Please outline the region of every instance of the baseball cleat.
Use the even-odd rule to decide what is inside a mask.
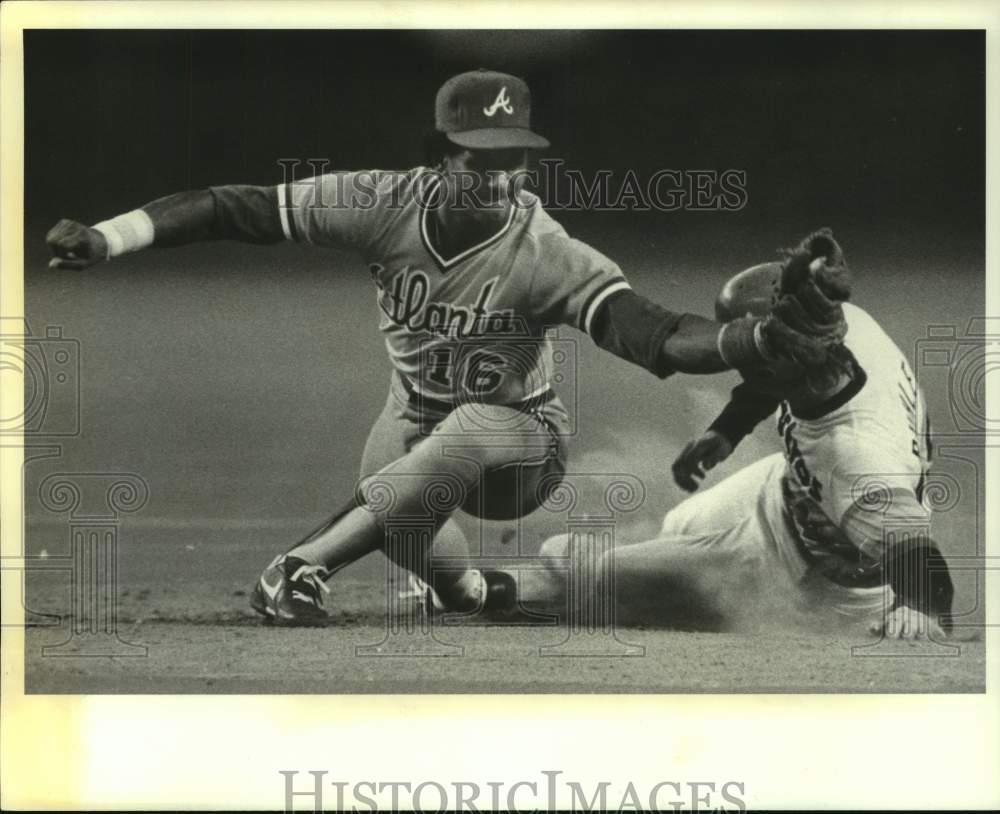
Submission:
[[[322,607],[322,595],[330,592],[324,581],[330,573],[321,566],[308,563],[294,556],[281,555],[270,564],[261,575],[251,595],[250,606],[267,621],[280,626],[314,626],[324,624],[329,617]]]
[[[422,616],[438,616],[446,610],[445,606],[436,591],[425,581],[415,574],[409,574],[407,590],[399,592],[400,600],[412,600],[420,611]]]
[[[515,578],[507,572],[491,570],[483,570],[481,574],[482,591],[479,595],[477,606],[465,611],[450,609],[455,617],[479,613],[483,613],[488,616],[508,614],[515,609],[517,602],[517,590]],[[400,600],[408,600],[413,602],[423,616],[437,618],[449,611],[437,592],[425,580],[414,574],[409,574],[407,589],[399,593]]]

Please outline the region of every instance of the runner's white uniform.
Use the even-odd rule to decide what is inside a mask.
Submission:
[[[903,353],[870,315],[856,305],[843,305],[848,327],[846,342],[863,371],[860,388],[851,385],[840,400],[827,405],[824,415],[793,415],[785,402],[778,412],[777,427],[785,450],[752,464],[709,489],[683,501],[665,516],[659,543],[730,551],[746,566],[763,568],[766,580],[781,579],[807,607],[821,603],[845,614],[869,614],[882,610],[886,589],[881,586],[879,559],[887,535],[929,534],[930,514],[922,505],[922,485],[931,461],[925,403]]]

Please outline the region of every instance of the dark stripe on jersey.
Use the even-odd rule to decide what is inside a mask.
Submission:
[[[215,220],[214,236],[260,244],[278,243],[287,240],[278,205],[277,187],[262,187],[246,185],[226,185],[208,188],[214,202]]]
[[[846,404],[863,389],[867,381],[867,374],[859,365],[856,360],[852,360],[854,370],[851,381],[841,390],[832,397],[821,403],[805,409],[801,408],[793,413],[795,418],[810,421],[819,420],[840,407]]]

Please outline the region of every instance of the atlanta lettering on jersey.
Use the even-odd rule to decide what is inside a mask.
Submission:
[[[783,440],[786,453],[786,458],[799,483],[813,500],[820,502],[822,493],[822,485],[809,470],[792,431],[798,425],[794,420],[787,402],[782,401],[780,409],[780,414],[777,429]]]
[[[429,302],[430,278],[422,270],[414,269],[395,275],[389,287],[382,287],[377,274],[384,269],[374,263],[370,270],[379,288],[378,302],[380,308],[392,322],[415,332],[424,332],[456,338],[493,334],[523,334],[524,330],[512,309],[490,310],[488,307],[499,278],[494,276],[482,284],[472,306],[456,305],[452,303]]]

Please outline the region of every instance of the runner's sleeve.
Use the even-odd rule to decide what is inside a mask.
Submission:
[[[913,489],[887,483],[884,476],[873,475],[867,483],[864,478],[857,486],[855,498],[841,517],[840,527],[865,556],[881,563],[882,581],[894,590],[896,605],[904,605],[928,615],[937,616],[946,629],[950,623],[954,589],[946,559],[931,536],[930,514],[918,499]]]
[[[731,390],[731,398],[719,415],[708,428],[721,433],[735,448],[743,438],[750,434],[759,423],[772,415],[777,409],[780,403],[778,398],[755,390],[744,381]]]
[[[884,552],[888,543],[897,537],[901,532],[907,535],[930,528],[930,515],[918,500],[913,489],[906,485],[891,483],[892,475],[870,474],[847,477],[834,473],[830,483],[830,500],[834,522],[842,529],[854,546],[871,559],[878,559]]]
[[[286,239],[320,246],[363,251],[375,237],[385,208],[387,193],[391,190],[392,174],[375,171],[335,172],[277,186],[277,209],[282,231]]]

